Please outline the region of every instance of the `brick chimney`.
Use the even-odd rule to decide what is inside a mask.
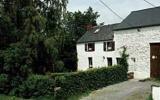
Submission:
[[[87,24],[86,28],[88,32],[89,31],[93,28],[93,25],[91,24]]]

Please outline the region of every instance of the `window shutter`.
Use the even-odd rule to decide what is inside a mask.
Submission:
[[[95,43],[93,43],[93,51],[95,51]]]
[[[103,46],[105,47],[103,47],[105,52],[106,50],[106,43],[105,41]]]
[[[115,48],[115,42],[113,40],[112,45],[112,49],[114,52]]]
[[[87,44],[85,44],[85,51],[87,51]]]

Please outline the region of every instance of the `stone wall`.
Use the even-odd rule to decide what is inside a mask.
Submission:
[[[130,56],[129,57],[129,71],[134,72],[134,77],[138,79],[145,78],[151,77],[150,76],[150,43],[160,43],[160,26],[153,26],[155,27],[150,27],[135,29],[123,30],[119,31],[115,31],[114,34],[115,47],[116,49],[115,55],[117,55],[118,57],[119,51],[123,50],[120,48],[124,46],[128,47],[127,48],[127,51]]]

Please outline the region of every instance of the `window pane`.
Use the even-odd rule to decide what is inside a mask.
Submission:
[[[115,42],[113,41],[111,42],[107,42],[107,51],[113,51],[115,48]]]
[[[106,51],[106,45],[107,47],[106,43],[105,41],[103,45],[104,51]]]
[[[112,58],[107,58],[108,64],[108,66],[112,66]]]
[[[93,66],[93,64],[92,57],[90,57],[88,58],[89,64],[89,68],[92,68]]]
[[[117,65],[120,64],[122,58],[116,58],[117,62]]]
[[[95,49],[95,44],[93,43],[88,43],[88,51],[94,51]]]

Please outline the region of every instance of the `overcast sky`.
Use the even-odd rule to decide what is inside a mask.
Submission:
[[[105,22],[105,24],[109,24],[121,22],[122,20],[116,16],[106,8],[97,0],[69,0],[69,3],[67,9],[68,7],[68,10],[73,12],[76,11],[80,10],[81,11],[85,11],[90,5],[94,10],[95,11],[99,12],[100,16],[98,20],[98,23]],[[111,8],[116,12],[123,18],[127,17],[130,12],[133,11],[143,9],[154,7],[141,0],[101,0],[103,1]],[[160,6],[160,0],[147,0],[156,6]]]

